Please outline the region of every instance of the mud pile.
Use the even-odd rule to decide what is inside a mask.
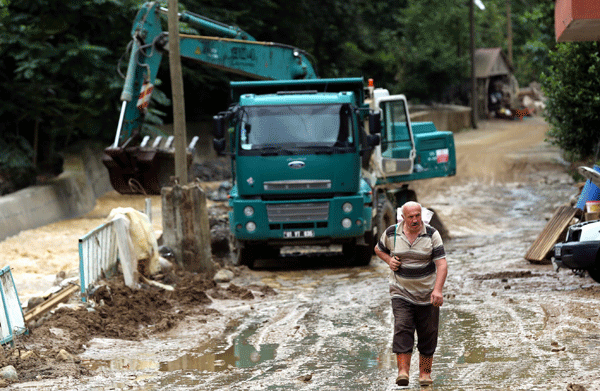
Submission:
[[[170,330],[186,317],[193,315],[212,315],[219,312],[207,307],[215,300],[252,300],[256,297],[253,291],[262,296],[274,295],[275,291],[270,288],[253,286],[243,287],[230,284],[226,286],[215,283],[210,276],[182,271],[168,273],[160,282],[174,287],[174,291],[167,291],[151,285],[142,285],[141,289],[135,290],[126,286],[120,276],[104,281],[90,296],[86,304],[81,304],[78,298],[73,298],[71,305],[59,308],[24,335],[17,337],[13,347],[7,346],[0,353],[0,367],[14,366],[18,375],[18,380],[0,380],[0,387],[6,386],[12,383],[68,376],[78,378],[91,373],[76,356],[86,350],[86,345],[93,337],[99,337],[128,340],[138,340]],[[241,270],[234,270],[238,275]]]

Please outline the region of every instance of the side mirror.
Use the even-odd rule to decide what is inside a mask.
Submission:
[[[373,111],[369,112],[369,132],[371,135],[380,134],[381,132],[381,114],[379,110],[377,111]]]
[[[213,135],[215,139],[223,139],[225,135],[226,126],[227,122],[227,118],[226,116],[222,114],[218,114],[218,115],[213,116]]]
[[[213,147],[215,151],[216,151],[218,155],[223,155],[224,150],[226,145],[225,140],[224,138],[216,139],[217,138],[213,139]]]

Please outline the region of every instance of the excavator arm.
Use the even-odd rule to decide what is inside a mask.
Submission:
[[[174,171],[174,151],[171,137],[164,141],[159,137],[151,141],[148,136],[142,138],[141,128],[163,54],[168,54],[168,33],[162,30],[161,15],[166,15],[167,10],[159,6],[159,2],[149,2],[142,5],[135,18],[131,32],[130,55],[121,96],[122,106],[114,143],[104,151],[103,162],[108,169],[113,188],[123,194],[160,194],[160,188],[167,184]],[[179,14],[179,20],[198,30],[211,35],[190,35],[180,34],[180,56],[211,67],[261,80],[315,79],[317,75],[305,51],[291,46],[277,43],[256,41],[252,36],[236,27],[227,25],[193,13],[185,11]],[[188,162],[190,162],[197,139],[193,139],[188,148]]]

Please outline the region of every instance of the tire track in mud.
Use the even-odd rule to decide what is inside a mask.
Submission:
[[[266,389],[266,385],[280,389],[326,390],[331,389],[364,390],[368,389],[381,390],[389,383],[387,377],[393,374],[389,369],[391,325],[385,271],[374,261],[371,267],[357,269],[339,269],[315,271],[308,279],[304,273],[279,272],[280,276],[275,278],[284,286],[275,299],[261,305],[245,323],[262,322],[248,342],[257,345],[267,342],[274,342],[278,344],[275,363],[266,362],[256,366],[250,374],[239,370],[237,374],[214,374],[203,383],[207,390],[222,390],[233,381],[242,389]],[[383,379],[381,371],[386,367]],[[305,382],[306,376],[311,378]]]

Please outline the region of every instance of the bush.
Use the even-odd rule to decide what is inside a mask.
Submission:
[[[546,118],[550,126],[548,134],[551,142],[563,149],[567,159],[572,161],[592,159],[597,162],[600,152],[600,87],[598,76],[600,69],[600,47],[597,42],[559,43],[554,51],[550,53],[551,66],[546,73],[542,74],[542,86],[547,97]]]

